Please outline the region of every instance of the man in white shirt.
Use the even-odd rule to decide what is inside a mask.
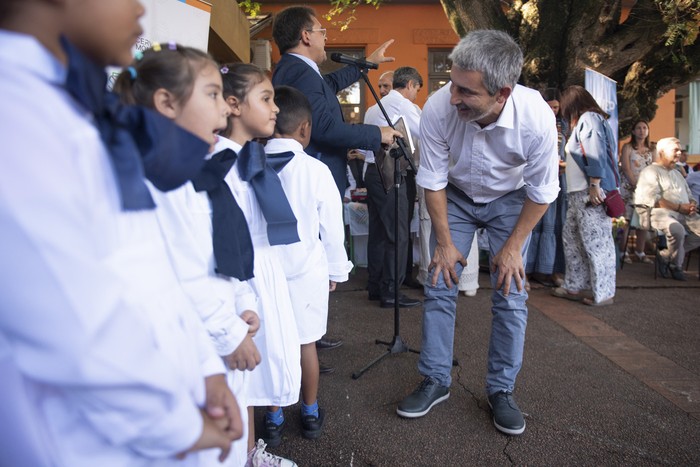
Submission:
[[[396,188],[392,187],[386,194],[375,160],[374,152],[365,151],[365,183],[368,195],[369,230],[367,259],[368,263],[368,289],[370,301],[380,299],[380,307],[392,309],[395,305],[395,287],[400,287],[405,277],[408,249],[409,221],[409,201],[406,193],[407,187],[404,175],[398,190],[399,202],[398,218],[395,209]],[[411,134],[417,136],[419,131],[420,113],[413,103],[424,81],[416,69],[411,67],[401,67],[394,71],[393,88],[380,101],[390,119],[395,123],[398,117],[402,117]],[[364,124],[386,125],[387,121],[377,104],[368,109],[364,120]],[[399,307],[411,307],[419,305],[420,301],[401,294],[399,298]],[[398,251],[399,270],[395,268],[396,251]],[[398,222],[398,238],[394,236],[396,222]]]
[[[379,93],[381,97],[386,97],[393,88],[393,82],[394,70],[383,72],[378,81],[378,87]]]
[[[422,347],[418,367],[425,379],[416,390],[399,404],[397,414],[411,418],[424,416],[434,405],[449,398],[458,280],[477,228],[486,227],[491,257],[491,281],[494,286],[492,301],[492,322],[486,389],[495,427],[508,435],[519,435],[526,429],[523,417],[512,395],[517,374],[521,367],[527,315],[524,265],[530,233],[559,191],[556,127],[553,114],[538,92],[516,84],[523,64],[522,51],[508,35],[499,31],[473,31],[463,38],[449,56],[452,61],[451,82],[434,94],[425,105],[421,118],[421,164],[417,177],[417,184],[423,187],[433,227],[432,283],[426,284]]]
[[[682,264],[686,251],[690,251],[700,246],[700,217],[697,212],[697,202],[693,197],[690,189],[682,174],[675,168],[681,153],[680,141],[675,138],[663,138],[657,144],[658,160],[643,169],[639,176],[635,196],[635,204],[652,207],[650,220],[652,228],[665,232],[668,248],[657,255],[657,268],[662,277],[668,277],[669,273],[675,280],[686,281],[685,275],[682,270]]]

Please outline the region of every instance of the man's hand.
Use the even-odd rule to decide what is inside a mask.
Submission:
[[[205,409],[208,416],[211,417],[218,427],[228,433],[232,440],[240,438],[243,433],[242,421],[238,405],[235,397],[228,386],[225,375],[219,374],[210,376],[205,378],[205,386],[206,394]]]
[[[222,450],[218,460],[222,462],[228,457],[231,447],[231,443],[242,436],[242,424],[239,417],[238,427],[239,431],[235,437],[233,432],[224,430],[219,427],[212,417],[207,414],[205,410],[201,410],[203,422],[203,428],[199,438],[193,446],[186,451],[176,456],[180,459],[184,459],[188,453],[207,449],[218,448]]]
[[[240,318],[249,325],[248,334],[254,337],[258,330],[260,326],[260,321],[257,313],[251,310],[246,310],[240,314]]]
[[[393,144],[395,138],[403,136],[402,133],[390,127],[386,126],[380,126],[379,128],[381,132],[381,140],[382,144],[389,145]]]
[[[440,273],[443,274],[444,281],[448,289],[452,287],[454,283],[459,283],[459,278],[456,273],[455,264],[460,263],[463,267],[467,265],[467,261],[461,252],[452,244],[445,246],[437,244],[430,264],[427,270],[432,271],[432,286],[435,287]]]
[[[261,356],[254,342],[253,342],[251,334],[249,333],[238,346],[235,351],[223,358],[227,365],[231,370],[238,370],[243,371],[248,370],[252,370],[261,362]]]
[[[337,283],[335,281],[329,280],[329,292],[331,292],[335,291]]]
[[[395,61],[395,57],[385,57],[384,54],[386,50],[394,41],[394,39],[390,39],[384,43],[367,57],[367,61],[378,64],[386,62],[391,62]]]
[[[509,242],[506,242],[501,250],[493,258],[491,264],[491,272],[499,271],[496,286],[496,290],[503,288],[503,295],[508,296],[510,291],[511,279],[515,279],[516,287],[519,293],[522,291],[525,278],[525,271],[523,265],[523,261],[520,249],[514,248],[509,246]]]

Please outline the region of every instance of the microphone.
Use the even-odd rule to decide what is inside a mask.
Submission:
[[[335,62],[349,65],[353,65],[363,69],[378,69],[378,63],[369,62],[362,58],[358,58],[335,52],[331,54],[331,60]]]

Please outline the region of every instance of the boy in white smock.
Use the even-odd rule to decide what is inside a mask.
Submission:
[[[282,263],[287,280],[301,345],[302,387],[302,408],[301,412],[302,434],[305,438],[314,439],[320,437],[324,420],[324,410],[319,408],[317,400],[319,376],[319,368],[315,342],[326,333],[328,310],[329,292],[334,290],[337,282],[347,281],[352,264],[348,259],[344,244],[344,229],[341,200],[337,195],[333,177],[327,166],[304,152],[304,148],[309,144],[311,133],[311,107],[305,95],[296,89],[286,86],[275,87],[275,104],[279,107],[274,136],[265,147],[268,162],[277,172],[298,223],[300,242],[275,247],[282,259]]]

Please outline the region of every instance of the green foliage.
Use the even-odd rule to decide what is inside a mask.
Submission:
[[[261,7],[261,3],[257,2],[253,0],[244,0],[239,2],[238,1],[238,6],[244,11],[246,15],[254,18],[260,13]]]
[[[700,26],[700,2],[697,0],[655,0],[664,21],[668,28],[664,36],[666,38],[665,45],[671,47],[677,47],[682,48],[693,44],[697,39]]]
[[[341,31],[345,31],[356,18],[355,14],[358,6],[365,5],[374,6],[377,10],[384,0],[330,0],[331,7],[327,13],[323,15],[324,19],[334,26],[339,27]]]

